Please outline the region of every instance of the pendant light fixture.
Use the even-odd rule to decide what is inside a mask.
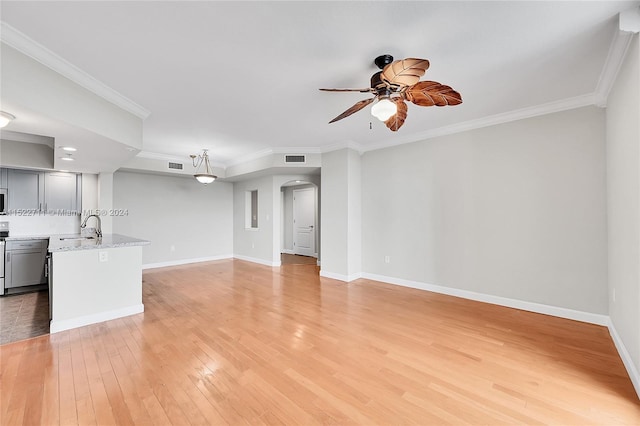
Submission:
[[[208,155],[208,150],[204,149],[202,155],[190,155],[193,165],[196,169],[194,176],[198,182],[205,184],[211,183],[218,177],[213,174]],[[201,172],[199,171],[202,166],[205,169]]]

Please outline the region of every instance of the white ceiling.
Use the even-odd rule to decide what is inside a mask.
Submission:
[[[143,151],[180,157],[208,148],[214,162],[230,165],[264,150],[295,147],[302,152],[322,151],[348,143],[366,149],[417,140],[446,128],[518,110],[571,101],[595,93],[617,30],[617,13],[639,6],[639,1],[433,2],[246,2],[177,1],[107,2],[28,2],[3,0],[0,4],[0,19],[150,112],[144,123]],[[424,78],[452,86],[463,95],[463,105],[440,108],[409,105],[408,119],[398,132],[392,132],[370,115],[368,108],[332,125],[326,123],[367,94],[319,92],[320,87],[367,87],[376,68],[372,59],[387,52],[396,58],[415,57],[430,59],[431,66]]]

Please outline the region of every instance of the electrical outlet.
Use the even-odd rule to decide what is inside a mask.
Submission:
[[[99,252],[99,261],[102,262],[107,262],[108,260],[108,252],[104,251],[100,251],[102,252]]]
[[[388,264],[389,262],[390,264],[390,255],[389,257],[388,255],[384,257],[384,262]]]
[[[173,245],[170,246],[170,251],[173,252],[175,252],[175,246]]]

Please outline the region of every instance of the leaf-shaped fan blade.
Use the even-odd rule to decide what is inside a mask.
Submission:
[[[369,98],[371,99],[366,99],[358,102],[354,105],[332,120],[328,123],[332,123],[347,117],[360,110],[373,102],[375,98]]]
[[[396,103],[397,111],[395,115],[394,115],[385,122],[385,124],[389,129],[393,131],[397,131],[403,124],[407,116],[408,107],[402,98],[397,97],[395,98],[391,98],[392,101]]]
[[[337,92],[359,92],[364,93],[373,92],[373,88],[353,89],[327,89],[321,88],[320,91]]]
[[[406,89],[403,94],[406,99],[415,104],[421,106],[436,106],[457,105],[462,103],[461,95],[450,87],[433,81],[422,81]]]
[[[425,59],[412,58],[408,58],[403,60],[395,61],[385,66],[381,74],[382,79],[392,85],[403,86],[410,86],[416,84],[425,73],[425,72],[429,67],[429,61]]]

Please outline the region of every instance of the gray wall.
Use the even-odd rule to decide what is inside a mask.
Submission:
[[[143,264],[151,264],[193,259],[199,259],[231,256],[233,252],[233,193],[232,184],[217,181],[208,185],[203,185],[190,178],[123,172],[115,172],[113,180],[113,209],[128,209],[128,216],[113,217],[113,232],[152,241],[150,245],[143,248]]]
[[[270,265],[278,266],[280,263],[281,241],[283,221],[281,214],[281,186],[285,183],[296,180],[301,180],[319,185],[319,177],[303,175],[274,175],[234,183],[233,190],[234,194],[233,209],[234,223],[233,227],[234,253],[238,257]],[[245,192],[258,189],[258,229],[245,229]]]
[[[265,177],[234,183],[233,190],[233,226],[234,254],[269,264],[273,263],[273,214],[274,206],[273,175]],[[245,229],[245,192],[253,190],[258,190],[258,229]],[[281,217],[277,216],[276,219],[279,223]],[[278,198],[280,193],[278,189]]]
[[[605,183],[605,111],[595,107],[587,107],[366,153],[362,157],[362,228],[363,272],[599,314],[607,314],[607,273]]]
[[[615,328],[631,357],[636,369],[640,370],[640,152],[640,48],[636,34],[629,49],[627,56],[608,99],[607,116],[607,167],[609,275],[609,315]]]

